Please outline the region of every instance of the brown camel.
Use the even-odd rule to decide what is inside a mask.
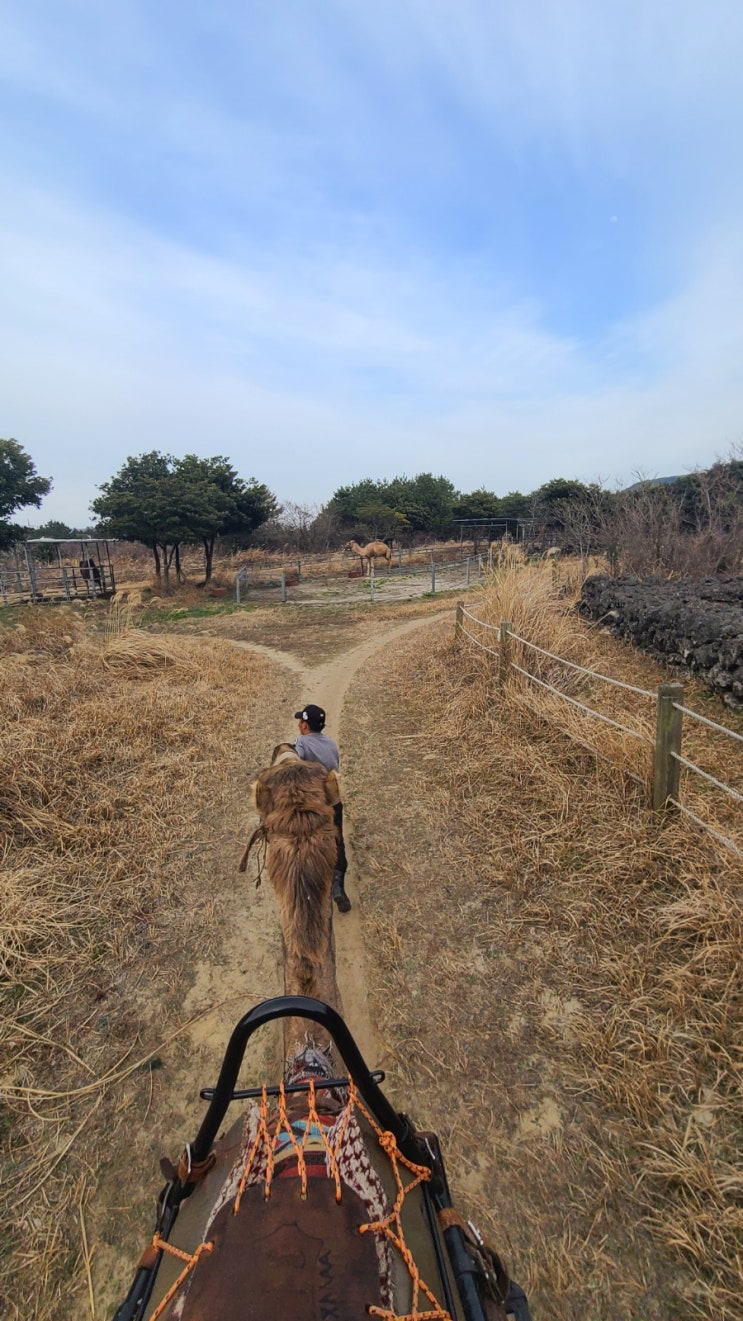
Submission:
[[[315,997],[342,1011],[336,977],[331,894],[337,844],[333,807],[341,800],[337,775],[317,762],[301,761],[290,744],[279,744],[274,750],[271,766],[260,773],[253,787],[254,804],[262,823],[242,856],[239,869],[244,871],[251,845],[259,835],[265,839],[267,871],[278,900],[284,959],[284,993]],[[300,1019],[285,1019],[284,1041],[287,1058],[293,1053],[311,1025]],[[311,1034],[316,1043],[326,1045],[328,1036],[313,1025]]]
[[[390,548],[382,541],[376,540],[362,547],[356,541],[351,540],[344,547],[360,557],[363,574],[370,570],[372,563],[377,559],[384,559],[388,567],[388,572],[391,571],[391,564],[392,556]]]
[[[508,1321],[503,1300],[510,1284],[500,1261],[447,1202],[438,1224],[423,1196],[422,1181],[428,1181],[436,1136],[408,1130],[404,1141],[419,1144],[405,1160],[391,1131],[380,1125],[354,1089],[329,1086],[339,1068],[317,1030],[310,1036],[305,1019],[285,1019],[288,1065],[278,1099],[264,1095],[214,1143],[230,1097],[223,1097],[212,1120],[176,1162],[161,1161],[178,1218],[169,1237],[156,1233],[143,1254],[132,1290],[117,1317],[144,1317],[144,1311],[129,1309],[129,1303],[151,1295],[150,1321],[280,1321],[320,1321],[320,1317],[410,1316],[450,1317],[439,1301],[445,1229],[459,1226],[469,1299],[475,1286],[487,1290],[488,1307],[467,1313],[484,1321]],[[254,801],[263,821],[255,835],[266,839],[268,873],[278,896],[285,955],[285,992],[320,998],[340,1010],[333,945],[331,887],[336,848],[333,806],[339,795],[336,775],[318,763],[301,761],[289,744],[280,744],[254,784]],[[400,1207],[406,1195],[412,1199],[403,1218]],[[165,1203],[162,1223],[171,1223]],[[152,1269],[157,1279],[142,1279]]]

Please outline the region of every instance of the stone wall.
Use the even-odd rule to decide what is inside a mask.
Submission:
[[[629,577],[613,578],[595,575],[584,582],[579,610],[585,615],[611,628],[637,645],[674,665],[689,667],[734,710],[743,709],[743,578],[672,582],[656,579],[640,581]]]

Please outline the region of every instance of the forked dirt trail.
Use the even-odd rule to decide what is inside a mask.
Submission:
[[[158,1157],[165,1151],[174,1157],[201,1123],[204,1108],[198,1088],[214,1083],[233,1026],[254,1004],[284,991],[277,909],[273,893],[266,879],[256,888],[259,866],[255,852],[246,875],[236,873],[242,845],[257,822],[250,806],[249,787],[257,771],[268,764],[274,743],[297,736],[293,713],[309,700],[325,707],[328,731],[339,739],[343,759],[342,713],[345,693],[365,662],[421,627],[451,617],[451,610],[391,625],[380,624],[379,631],[326,662],[309,666],[287,651],[244,640],[233,640],[233,646],[253,652],[268,662],[260,700],[246,703],[246,727],[235,731],[234,738],[241,751],[241,769],[215,798],[214,812],[204,824],[207,845],[205,914],[196,948],[184,947],[181,956],[189,969],[175,1037],[166,1033],[155,983],[135,992],[137,1021],[142,1041],[157,1045],[158,1072],[143,1080],[139,1122],[130,1123],[125,1153],[116,1154],[101,1172],[88,1226],[96,1248],[92,1266],[97,1315],[109,1315],[126,1292],[144,1228],[149,1224]],[[345,1019],[370,1067],[380,1064],[382,1049],[367,998],[371,988],[367,975],[363,904],[359,904],[353,810],[343,815],[349,863],[348,891],[354,905],[348,914],[334,914],[339,984]],[[275,1024],[256,1035],[246,1051],[245,1076],[253,1083],[277,1078],[282,1066],[281,1031]]]
[[[451,617],[451,610],[442,613],[383,628],[379,633],[330,661],[314,666],[307,666],[285,652],[258,644],[239,641],[236,645],[259,653],[289,669],[296,678],[296,710],[305,702],[314,702],[326,710],[328,732],[333,736],[339,736],[346,693],[359,668],[374,655],[411,632]],[[366,956],[362,913],[360,909],[356,884],[357,869],[354,839],[353,819],[346,810],[344,817],[344,830],[349,861],[347,889],[352,902],[352,910],[346,915],[335,914],[334,920],[339,985],[345,1018],[367,1061],[372,1067],[380,1057],[381,1048],[367,1000]],[[297,737],[296,723],[288,717],[285,728],[276,731],[276,739]],[[341,763],[343,768],[343,741],[340,737]]]

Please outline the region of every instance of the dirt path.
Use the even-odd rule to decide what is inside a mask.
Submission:
[[[163,1064],[154,1075],[147,1071],[121,1104],[127,1130],[125,1147],[119,1141],[100,1174],[88,1225],[95,1248],[93,1275],[98,1315],[109,1315],[128,1289],[144,1225],[149,1224],[156,1162],[164,1150],[175,1156],[204,1117],[198,1087],[214,1082],[235,1021],[253,1005],[284,990],[277,911],[271,885],[256,887],[257,861],[251,860],[249,872],[241,877],[236,870],[243,842],[257,821],[249,808],[248,789],[256,770],[267,763],[273,743],[297,734],[293,713],[303,702],[314,701],[326,708],[329,732],[338,736],[343,751],[343,705],[347,689],[367,660],[420,627],[452,617],[449,611],[379,628],[379,632],[326,662],[308,666],[289,653],[262,644],[238,641],[232,644],[271,661],[262,683],[260,700],[246,702],[243,722],[234,728],[233,747],[224,751],[232,768],[230,781],[215,795],[214,812],[206,827],[211,842],[202,883],[208,886],[207,908],[198,946],[182,950],[189,969],[176,1038],[168,1042],[156,982],[134,993],[133,1009],[143,1046],[157,1046]],[[379,1065],[384,1052],[370,1007],[365,944],[366,915],[358,900],[359,874],[354,839],[354,812],[344,813],[352,910],[335,920],[338,978],[345,1018],[371,1068]],[[282,1059],[280,1027],[276,1025],[255,1036],[246,1053],[243,1077],[253,1082],[279,1076]],[[361,788],[348,783],[350,797]]]
[[[297,705],[311,700],[326,709],[328,731],[338,734],[341,729],[345,695],[359,668],[377,652],[425,625],[436,623],[452,615],[448,611],[391,626],[332,660],[315,666],[306,666],[288,653],[259,644],[238,641],[235,645],[258,653],[281,664],[297,675],[296,692]],[[353,818],[346,809],[344,820],[349,867],[347,889],[353,905],[351,912],[343,916],[336,915],[335,928],[339,986],[341,993],[345,1018],[367,1061],[372,1066],[379,1059],[382,1047],[375,1030],[367,999],[366,959],[362,916],[355,884],[357,869],[354,841]],[[296,738],[296,723],[288,717],[285,727],[276,731],[277,738]]]

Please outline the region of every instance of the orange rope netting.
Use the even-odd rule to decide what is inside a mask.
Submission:
[[[423,1279],[405,1239],[401,1216],[405,1198],[417,1187],[431,1178],[430,1168],[410,1162],[400,1151],[392,1133],[381,1129],[359,1098],[353,1082],[349,1082],[347,1102],[335,1126],[335,1139],[330,1142],[317,1109],[315,1081],[311,1080],[309,1085],[307,1114],[304,1118],[304,1132],[299,1142],[288,1113],[284,1085],[280,1087],[278,1105],[275,1115],[269,1117],[267,1092],[263,1088],[256,1136],[247,1155],[234,1202],[233,1214],[238,1214],[243,1194],[260,1153],[264,1152],[266,1160],[264,1196],[269,1199],[275,1168],[274,1152],[281,1137],[287,1137],[297,1161],[297,1176],[301,1181],[301,1198],[307,1197],[308,1179],[305,1154],[311,1131],[319,1133],[328,1159],[329,1175],[335,1182],[337,1203],[342,1199],[342,1183],[338,1160],[352,1113],[358,1108],[372,1128],[391,1165],[397,1191],[393,1207],[385,1217],[360,1225],[358,1233],[372,1232],[387,1239],[400,1256],[408,1271],[412,1286],[412,1310],[404,1315],[388,1309],[370,1305],[367,1312],[386,1321],[452,1321],[450,1313],[442,1307]],[[149,1321],[157,1321],[203,1255],[213,1249],[212,1242],[202,1242],[192,1255],[170,1245],[156,1233],[151,1244],[156,1250],[166,1252],[187,1262],[184,1269],[153,1312]],[[428,1310],[420,1311],[418,1304],[422,1292],[430,1306]],[[400,1167],[405,1168],[413,1177],[406,1184]]]

